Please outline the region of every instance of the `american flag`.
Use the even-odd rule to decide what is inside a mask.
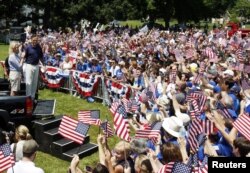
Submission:
[[[174,165],[174,167],[172,169],[172,173],[191,173],[192,170],[190,166],[189,168],[189,166],[185,164],[180,162],[176,162]]]
[[[232,119],[230,112],[228,110],[222,102],[218,101],[216,105],[217,109],[219,109],[219,113],[220,113],[226,118]]]
[[[96,125],[100,126],[101,122],[100,117],[100,111],[98,110],[80,110],[78,113],[78,120],[86,124],[95,125]]]
[[[158,135],[160,135],[160,131],[158,130],[144,129],[140,129],[136,131],[135,138],[142,138],[151,139],[158,138]]]
[[[191,102],[191,104],[193,107],[193,109],[195,113],[195,115],[199,116],[201,114],[200,107],[199,102],[198,104],[199,99],[195,100],[194,98]]]
[[[238,48],[235,53],[237,57],[239,62],[244,63],[245,60],[244,60],[242,48]]]
[[[244,70],[244,68],[245,64],[241,63],[237,63],[234,68],[234,70],[243,72]]]
[[[169,78],[171,83],[175,83],[176,79],[177,71],[177,69],[172,69],[169,75]]]
[[[112,129],[109,123],[107,122],[109,121],[103,121],[105,122],[101,123],[101,127],[103,131],[103,133],[107,138],[113,136],[114,134]]]
[[[201,134],[203,131],[201,123],[201,120],[197,118],[193,120],[192,120],[189,130],[188,142],[190,145],[190,150],[194,153],[195,153],[199,146],[199,144],[197,138],[198,134]]]
[[[189,93],[186,98],[186,99],[188,102],[192,100],[193,99],[198,99],[200,96],[201,95],[204,93],[201,91],[195,91],[190,93]]]
[[[250,89],[250,85],[249,84],[248,79],[244,78],[242,79],[241,80],[241,86],[243,90],[245,90]]]
[[[234,123],[233,124],[234,127],[244,136],[250,141],[250,117],[246,114],[241,115],[243,116],[238,117]]]
[[[161,168],[158,172],[159,173],[191,173],[191,169],[192,171],[191,167],[190,167],[187,165],[183,163],[179,162],[170,162],[168,163]]]
[[[194,50],[190,48],[191,49],[189,49],[185,51],[185,55],[187,59],[192,58],[194,55]]]
[[[200,115],[203,110],[206,103],[207,98],[204,94],[199,91],[195,91],[197,92],[190,93],[187,97],[187,101],[190,102],[193,107],[193,111],[190,112],[192,112],[191,116],[196,115]]]
[[[202,124],[203,132],[206,134],[210,134],[214,132],[215,125],[214,124],[214,123],[207,119],[203,120],[202,119]]]
[[[202,73],[198,73],[198,75],[197,73],[193,81],[194,84],[199,84],[201,77],[202,79],[203,74]]]
[[[167,165],[162,166],[160,170],[159,169],[158,173],[172,173],[172,170],[174,166],[175,162],[170,162],[166,164]]]
[[[125,119],[128,118],[126,110],[124,105],[120,105],[118,109],[117,108],[117,112],[125,118]]]
[[[162,122],[157,122],[157,121],[151,124],[152,125],[146,124],[145,124],[143,129],[140,129],[136,131],[135,138],[140,138],[151,139],[154,144],[155,144],[159,141],[157,141],[158,137],[160,134],[160,130],[162,126]]]
[[[129,112],[131,108],[131,104],[130,100],[129,100],[125,97],[123,97],[122,100],[122,102],[127,113],[128,112]]]
[[[208,173],[208,157],[206,154],[202,162],[198,164],[200,164],[199,170],[199,173]]]
[[[149,99],[155,101],[156,97],[156,87],[154,83],[149,83],[148,90],[149,93],[146,94],[148,95]]]
[[[204,50],[203,51],[203,55],[208,57],[209,58],[209,62],[210,61],[216,62],[218,59],[217,55],[216,55],[212,49],[213,48],[208,47]]]
[[[10,145],[6,143],[6,144],[1,145],[0,148],[0,172],[2,172],[13,166],[15,162],[13,153],[11,151]]]
[[[197,151],[196,153],[192,154],[194,153],[190,154],[190,155],[188,159],[187,164],[189,167],[197,167],[199,163]]]
[[[198,160],[198,154],[196,153],[192,155],[191,155],[189,159],[188,164],[191,168],[192,166],[193,168],[192,172],[195,173],[207,173],[208,171],[208,157],[206,154],[202,162]],[[191,167],[190,164],[190,162],[191,163]],[[191,159],[191,162],[190,161]]]
[[[194,47],[193,46],[193,43],[194,39],[193,38],[189,38],[189,39],[186,43],[185,47],[190,48]]]
[[[113,101],[113,103],[111,105],[110,110],[113,116],[114,115],[115,115],[118,108],[120,104],[120,102],[118,101]]]
[[[138,110],[139,109],[138,102],[137,103],[136,99],[132,99],[130,100],[131,104],[131,111],[134,112]]]
[[[89,125],[83,123],[67,116],[63,116],[59,127],[59,134],[60,134],[64,137],[69,139],[80,144],[82,144],[87,133],[89,128]]]
[[[125,113],[126,115],[125,108],[122,108],[122,106],[120,106],[115,114],[114,119],[114,126],[116,134],[116,135],[122,139],[127,140],[125,141],[130,141],[130,137],[129,134],[130,130],[129,127],[128,120],[124,118]]]

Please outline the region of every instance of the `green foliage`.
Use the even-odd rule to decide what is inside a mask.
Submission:
[[[236,16],[244,17],[248,17],[249,19],[250,15],[250,1],[248,0],[238,0],[235,5],[230,11],[232,13]]]
[[[1,45],[0,43],[0,60],[5,60],[5,59],[8,55],[8,51],[9,45]]]
[[[82,19],[88,19],[94,23],[98,22],[106,24],[115,19],[124,21],[127,20],[140,20],[149,16],[150,22],[154,22],[158,18],[162,18],[167,26],[172,18],[176,19],[181,23],[192,21],[196,22],[202,19],[207,19],[213,17],[220,17],[226,14],[227,11],[236,16],[243,16],[250,17],[250,5],[248,0],[177,0],[111,0],[39,0],[35,1],[31,0],[13,0],[9,1],[2,1],[0,8],[1,11],[0,18],[7,19],[8,24],[12,18],[17,18],[19,23],[23,22],[31,18],[33,23],[38,24],[38,19],[42,18],[44,22],[44,26],[47,27],[57,28],[59,26],[63,27],[67,26],[71,27],[76,24]],[[33,8],[33,12],[25,19],[22,6],[27,3],[28,6]],[[44,10],[44,15],[39,16],[38,10]]]
[[[9,46],[7,45],[1,45],[0,43],[0,61],[4,61],[8,55],[8,50]],[[4,75],[2,66],[0,66],[0,77],[3,77]]]

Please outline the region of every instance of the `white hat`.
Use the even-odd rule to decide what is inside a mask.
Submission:
[[[174,114],[184,123],[182,124],[186,126],[190,121],[191,120],[189,115],[185,113],[177,112]]]
[[[228,69],[229,70],[224,71],[223,74],[225,75],[226,74],[232,76],[234,76],[234,72],[233,71]]]
[[[166,132],[167,132],[171,135],[175,137],[181,137],[185,136],[186,131],[183,125],[183,122],[178,118],[174,116],[170,116],[172,117],[165,118],[162,124],[162,126]]]

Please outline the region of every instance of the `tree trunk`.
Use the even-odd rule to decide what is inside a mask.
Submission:
[[[169,22],[170,24],[170,18],[164,18],[165,26],[166,29],[168,29],[170,25]]]
[[[50,6],[51,8],[51,4],[50,0],[47,0],[44,11],[43,18],[43,24],[45,28],[51,27],[50,26],[51,13],[51,9]]]

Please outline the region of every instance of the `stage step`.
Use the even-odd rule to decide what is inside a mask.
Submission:
[[[43,146],[45,149],[49,149],[47,148],[49,145],[46,140],[46,134],[43,132],[50,130],[54,128],[58,128],[60,124],[62,116],[55,116],[55,117],[50,119],[44,120],[37,120],[33,121],[34,123],[34,128],[35,130],[34,137],[39,145],[42,146],[39,148],[43,149]]]
[[[73,157],[74,154],[78,154],[80,158],[82,158],[88,156],[93,153],[97,151],[98,151],[98,146],[95,144],[91,143],[87,143],[87,144],[82,145],[78,147],[74,148],[63,153],[63,157],[61,157],[65,160],[71,161]]]
[[[65,138],[59,134],[58,129],[59,131],[59,124],[60,126],[62,116],[55,116],[54,118],[43,120],[37,120],[33,121],[34,123],[35,134],[34,137],[39,145],[39,149],[42,151],[55,156],[61,159],[71,161],[73,154],[79,153],[79,157],[82,158],[97,151],[98,149],[97,145],[92,143],[90,143],[90,136],[88,135],[85,137],[84,142],[81,146],[77,143]]]
[[[62,153],[75,147],[79,146],[79,144],[78,144],[75,142],[74,142],[71,140],[65,138],[61,138],[63,139],[60,139],[56,141],[53,142],[52,147],[52,148],[56,150],[56,152],[58,152]],[[88,134],[85,138],[83,145],[84,144],[88,143],[90,139],[89,136]]]

